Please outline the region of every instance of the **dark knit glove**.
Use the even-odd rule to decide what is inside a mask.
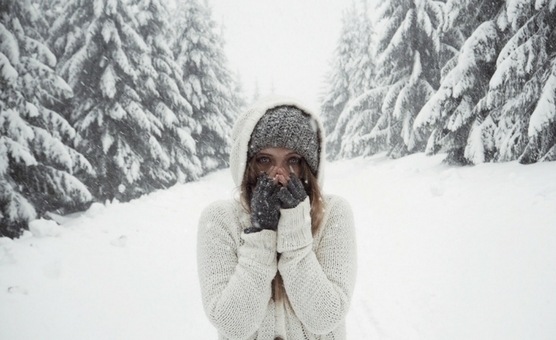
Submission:
[[[278,193],[278,197],[280,201],[281,208],[286,209],[294,208],[300,203],[305,200],[308,195],[305,189],[301,180],[294,173],[290,173],[290,179],[285,187],[282,187]]]
[[[280,201],[277,196],[280,188],[273,180],[264,173],[262,173],[258,178],[257,183],[253,191],[253,195],[250,203],[251,213],[251,220],[252,226],[244,230],[245,233],[249,233],[258,232],[264,229],[276,230],[280,216]]]

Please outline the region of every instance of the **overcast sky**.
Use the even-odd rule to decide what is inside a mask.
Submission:
[[[247,98],[250,104],[254,90],[257,84],[261,95],[272,93],[291,96],[318,109],[320,95],[324,88],[324,78],[329,66],[340,33],[342,11],[351,1],[335,0],[209,0],[213,11],[213,17],[223,28],[223,35],[226,42],[226,52],[231,70],[239,73]]]

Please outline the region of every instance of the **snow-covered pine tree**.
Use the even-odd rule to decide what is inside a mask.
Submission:
[[[385,141],[387,136],[376,133],[375,127],[380,123],[382,102],[389,88],[384,86],[368,90],[357,97],[350,100],[340,115],[335,128],[331,136],[333,140],[339,142],[339,150],[336,158],[351,158],[359,156],[371,155],[383,151],[387,151]]]
[[[523,153],[520,157],[519,161],[526,164],[538,161],[556,161],[556,58],[552,57],[548,68],[544,71],[541,79],[547,79],[543,83],[543,87],[538,100],[529,121],[528,132],[528,143]],[[554,57],[554,50],[552,54]]]
[[[555,159],[556,127],[554,113],[554,91],[553,80],[555,49],[555,11],[556,1],[538,1],[534,2],[517,0],[498,4],[502,9],[495,19],[482,23],[466,42],[455,66],[446,76],[440,89],[419,114],[416,125],[432,123],[435,127],[435,131],[429,140],[429,151],[449,151],[451,160],[462,163],[469,162],[477,164],[488,161],[507,161],[517,159],[524,163]]]
[[[447,0],[444,9],[444,23],[441,29],[442,38],[442,56],[441,65],[444,65],[442,75],[443,78],[449,70],[455,66],[459,53],[465,42],[477,28],[484,22],[494,18],[503,5],[504,0]]]
[[[440,29],[443,23],[443,2],[429,0],[388,0],[381,3],[379,16],[382,33],[378,40],[377,57],[377,87],[387,86],[388,90],[383,102],[381,115],[373,133],[385,136],[390,156],[397,157],[424,149],[425,144],[428,134],[428,130],[413,130],[413,121],[425,103],[434,93],[439,85],[440,76],[442,43]]]
[[[173,48],[178,64],[181,68],[184,75],[185,97],[192,106],[193,117],[202,127],[192,132],[193,137],[197,143],[197,155],[201,160],[204,172],[227,166],[229,153],[229,137],[233,120],[238,111],[232,90],[234,86],[230,72],[227,67],[227,60],[224,54],[223,41],[217,33],[216,26],[209,7],[197,0],[186,0],[178,4],[174,25],[177,31]]]
[[[78,131],[77,147],[91,162],[97,173],[96,177],[86,182],[99,200],[111,199],[128,200],[147,192],[167,181],[166,172],[153,181],[151,176],[162,172],[158,167],[168,170],[168,156],[158,140],[163,122],[145,106],[141,96],[152,83],[142,83],[155,76],[156,71],[152,65],[148,47],[135,29],[137,25],[125,0],[74,0],[67,3],[63,13],[53,26],[50,39],[51,44],[60,61],[58,71],[72,87],[74,94],[70,120]]]
[[[57,110],[72,94],[70,87],[54,72],[56,58],[43,42],[38,25],[42,19],[39,12],[26,0],[0,0],[0,236],[17,237],[27,226],[29,221],[49,211],[60,209],[65,211],[81,209],[91,202],[92,197],[86,186],[73,175],[80,173],[93,174],[92,167],[84,157],[69,146],[77,133]]]
[[[176,62],[172,51],[169,45],[170,39],[170,16],[166,1],[156,0],[133,0],[139,32],[147,44],[155,73],[146,77],[142,82],[145,86],[139,89],[144,104],[158,119],[162,125],[157,127],[153,132],[161,142],[160,145],[167,156],[159,168],[155,164],[147,167],[148,171],[155,171],[144,175],[150,177],[152,182],[159,182],[160,187],[166,187],[177,182],[181,183],[196,179],[202,172],[201,163],[196,153],[196,144],[192,136],[192,131],[199,131],[202,126],[192,118],[193,110],[191,105],[184,97],[184,87],[182,70]]]
[[[328,136],[327,141],[327,156],[331,159],[350,156],[340,154],[345,130],[345,126],[337,126],[340,115],[350,101],[369,89],[373,87],[374,73],[374,55],[371,48],[373,36],[372,22],[368,15],[367,1],[363,0],[359,9],[354,1],[349,8],[344,11],[342,18],[342,28],[333,58],[331,67],[329,71],[327,89],[322,99],[321,110],[325,131]],[[366,115],[368,111],[363,112],[359,111],[352,113]]]
[[[529,163],[544,159],[548,160],[555,159],[556,125],[554,113],[555,88],[554,83],[554,65],[556,57],[556,1],[535,1],[516,0],[506,2],[506,7],[498,22],[499,26],[510,38],[499,53],[496,63],[496,71],[490,80],[488,93],[480,104],[482,111],[489,114],[485,121],[491,123],[482,125],[483,138],[482,143],[485,154],[490,153],[492,158],[485,157],[484,161],[508,161],[519,159],[524,163]]]
[[[369,13],[369,9],[368,0],[360,0],[355,4],[356,14],[354,21],[357,25],[357,37],[353,52],[353,59],[348,65],[347,69],[349,80],[349,91],[351,94],[350,98],[355,98],[364,92],[374,87],[375,69],[375,54],[373,49],[375,32]]]
[[[349,88],[348,65],[352,59],[352,54],[357,36],[355,21],[356,17],[356,10],[353,5],[342,12],[342,28],[332,61],[331,68],[328,72],[328,87],[326,93],[324,94],[321,106],[321,111],[324,129],[326,134],[330,135],[334,129],[339,116],[350,98]],[[333,158],[338,153],[332,145],[331,136],[328,139],[329,145],[327,149],[329,157]]]
[[[41,11],[43,17],[46,24],[50,27],[56,20],[62,12],[65,4],[66,4],[67,0],[31,0],[34,6]]]
[[[247,98],[244,88],[243,82],[239,72],[235,71],[232,75],[232,98],[234,101],[234,106],[238,113],[243,111],[247,106],[246,98]]]
[[[489,80],[495,69],[495,63],[502,35],[495,22],[495,18],[504,4],[502,0],[495,2],[488,0],[474,0],[464,1],[454,0],[447,3],[445,13],[446,19],[443,34],[446,38],[447,44],[446,55],[455,54],[443,67],[441,85],[437,92],[430,98],[420,111],[414,123],[415,129],[422,129],[427,125],[432,131],[425,150],[429,154],[444,152],[448,153],[447,161],[459,164],[465,164],[469,162],[464,156],[465,149],[467,145],[470,128],[478,117],[473,110],[478,101],[484,96],[487,90]],[[465,36],[469,31],[473,32],[469,38]],[[458,48],[463,39],[463,46]]]

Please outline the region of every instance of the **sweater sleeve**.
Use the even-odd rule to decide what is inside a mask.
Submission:
[[[327,215],[318,247],[313,251],[312,237],[309,239],[311,227],[310,210],[308,202],[304,202],[294,209],[282,210],[282,216],[278,229],[278,250],[281,254],[278,267],[282,277],[288,298],[298,318],[311,333],[318,334],[327,334],[337,328],[347,314],[355,282],[356,270],[356,248],[354,227],[352,211],[348,203],[340,197],[332,197],[327,205]]]
[[[217,202],[204,209],[199,222],[197,250],[198,271],[204,308],[209,319],[222,334],[229,338],[247,338],[255,333],[266,314],[267,308],[271,298],[271,282],[277,271],[276,246],[276,232],[268,230],[250,234],[241,233],[242,243],[234,239],[233,231],[242,229],[229,202]]]

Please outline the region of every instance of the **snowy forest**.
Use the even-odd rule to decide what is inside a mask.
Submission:
[[[556,160],[556,0],[452,0],[443,1],[421,0],[385,0],[372,9],[376,18],[374,22],[369,19],[366,8],[353,7],[344,14],[343,29],[334,60],[327,91],[323,98],[322,111],[328,136],[328,152],[331,159],[350,158],[384,152],[395,158],[418,152],[429,154],[446,153],[448,162],[461,165],[519,160],[523,164]]]
[[[118,200],[127,201],[149,192],[196,179],[210,171],[226,166],[228,152],[227,141],[233,118],[243,104],[235,89],[237,84],[227,67],[221,38],[209,8],[202,2],[195,0],[181,2],[177,9],[170,11],[165,0],[58,0],[0,0],[0,236],[14,237],[20,234],[30,220],[53,211],[63,214],[84,209],[94,201]]]
[[[195,180],[212,171],[227,167],[229,134],[235,116],[247,105],[237,76],[230,71],[224,50],[225,42],[206,2],[199,0],[180,1],[174,9],[164,0],[0,0],[0,236],[18,237],[31,220],[53,213],[65,214],[86,209],[93,202],[128,201],[150,192]],[[384,0],[372,6],[365,1],[354,2],[343,14],[342,29],[323,89],[321,111],[328,138],[327,150],[330,161],[385,152],[394,159],[422,151],[429,155],[446,153],[448,162],[463,165],[517,160],[524,164],[556,160],[556,0]]]

